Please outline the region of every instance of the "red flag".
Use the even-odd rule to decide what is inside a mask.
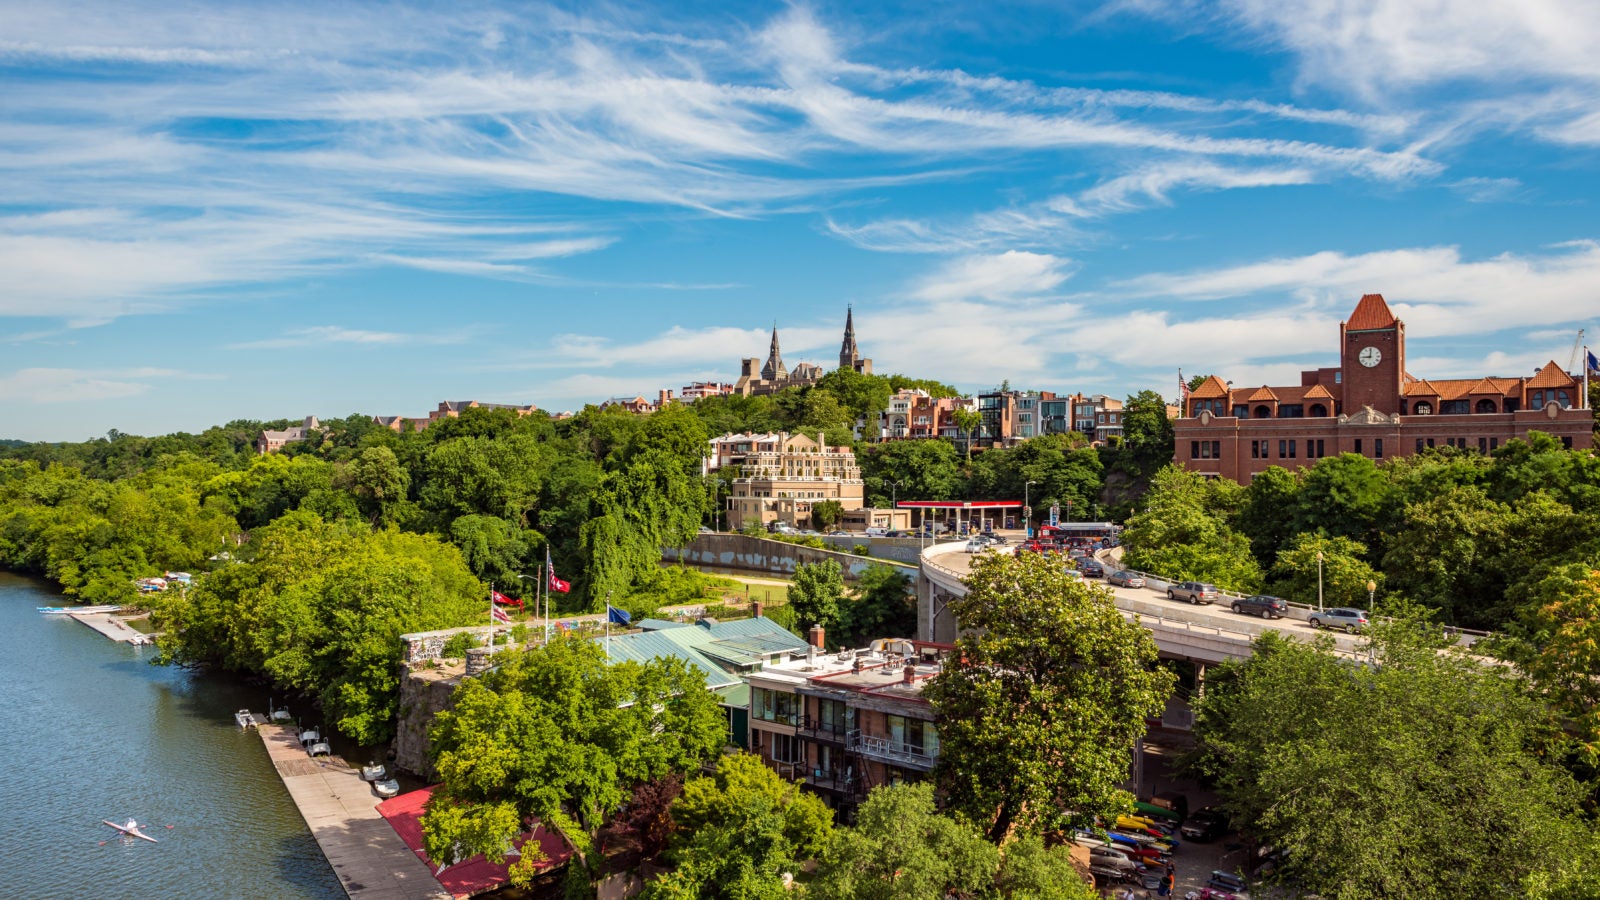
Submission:
[[[512,619],[505,611],[497,607],[492,609],[492,618],[496,621],[504,623],[511,623]]]
[[[570,592],[570,583],[557,578],[552,569],[549,571],[548,584],[548,589],[553,592],[565,593]]]
[[[492,601],[496,604],[515,607],[519,609],[523,607],[523,601],[519,599],[511,598],[496,591],[492,591]]]

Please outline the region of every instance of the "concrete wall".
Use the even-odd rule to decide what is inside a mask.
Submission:
[[[851,553],[824,550],[739,534],[700,534],[688,547],[663,549],[664,559],[698,565],[792,577],[799,564],[818,562],[831,559],[839,564],[846,580],[854,580],[873,565],[896,565],[892,561],[881,558],[855,556]],[[862,538],[855,543],[864,543],[868,539]],[[842,542],[849,539],[837,538]]]

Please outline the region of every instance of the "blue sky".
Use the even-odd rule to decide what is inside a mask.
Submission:
[[[1179,369],[1249,383],[1297,383],[1299,369],[1335,364],[1337,325],[1364,292],[1382,292],[1408,324],[1410,371],[1424,377],[1526,374],[1552,357],[1566,365],[1576,331],[1600,319],[1600,4],[1530,0],[1225,0],[1221,2],[995,3],[665,5],[0,3],[0,437],[79,440],[114,429],[147,435],[247,418],[424,413],[445,398],[534,403],[555,410],[703,379],[735,380],[739,357],[763,355],[776,320],[788,363],[835,361],[846,305],[854,304],[861,347],[880,371],[941,378],[973,391],[1000,384],[1069,392],[1173,391]]]

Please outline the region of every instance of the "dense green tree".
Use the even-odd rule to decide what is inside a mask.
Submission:
[[[496,668],[457,687],[451,709],[438,714],[430,733],[432,753],[441,779],[423,818],[424,847],[433,860],[481,853],[498,862],[528,817],[560,830],[576,850],[575,864],[592,879],[598,876],[603,862],[594,851],[594,833],[631,795],[633,786],[695,769],[722,746],[727,725],[714,695],[704,688],[704,674],[675,658],[607,665],[604,649],[593,641],[559,637],[547,645],[503,654]],[[527,883],[533,859],[511,866],[513,882]]]
[[[607,595],[623,591],[659,564],[663,547],[686,545],[697,532],[708,498],[697,479],[688,476],[681,460],[662,450],[648,450],[632,457],[624,468],[603,474],[595,503],[598,513],[582,525],[579,537],[588,568],[579,586],[586,589],[591,605],[597,608]]]
[[[1350,606],[1366,609],[1369,605],[1368,583],[1382,584],[1381,578],[1364,560],[1366,548],[1353,540],[1344,537],[1328,538],[1311,532],[1296,536],[1279,554],[1271,573],[1272,579],[1269,590],[1291,601],[1316,606],[1319,601],[1319,576],[1318,553],[1322,555],[1320,571],[1321,598],[1323,606]]]
[[[1595,674],[1600,671],[1600,572],[1581,564],[1566,564],[1539,581],[1539,602],[1527,615],[1532,632],[1534,651],[1521,657],[1522,667],[1556,710],[1564,726],[1574,737],[1589,766],[1600,764],[1600,683]]]
[[[932,788],[928,783],[875,788],[859,808],[855,827],[837,830],[821,862],[814,891],[821,897],[842,900],[941,900],[985,895],[991,889],[1000,860],[999,853],[974,826],[941,815],[935,808]]]
[[[888,507],[893,500],[915,499],[932,500],[946,500],[958,497],[962,482],[958,455],[953,445],[943,440],[902,440],[866,446],[856,454],[861,469],[868,503],[876,507]]]
[[[1012,557],[985,553],[974,560],[967,594],[950,602],[952,611],[966,630],[955,653],[923,691],[939,715],[941,753],[936,775],[949,802],[996,840],[1018,825],[1029,831],[1091,824],[1096,815],[1110,815],[1126,808],[1131,798],[1116,785],[1127,777],[1131,745],[1145,730],[1145,719],[1159,715],[1173,686],[1173,675],[1157,665],[1155,640],[1139,624],[1123,619],[1106,590],[1067,578],[1060,564],[1038,553]]]
[[[1174,429],[1164,399],[1154,391],[1146,390],[1128,397],[1123,410],[1123,446],[1130,456],[1136,476],[1149,477],[1174,459]]]
[[[803,563],[797,566],[788,593],[788,604],[794,611],[797,623],[804,629],[820,623],[831,635],[839,621],[845,591],[840,564],[832,560],[825,560],[815,563]]]
[[[1257,590],[1263,579],[1247,538],[1226,525],[1243,491],[1236,485],[1206,478],[1171,465],[1155,475],[1145,499],[1147,507],[1129,520],[1122,539],[1126,550],[1122,561],[1131,568],[1152,573],[1170,580],[1201,580],[1244,593]]]
[[[843,603],[833,639],[842,647],[858,647],[880,638],[913,637],[917,621],[911,579],[905,571],[889,565],[873,565],[862,573],[856,584],[856,597]]]
[[[799,784],[785,781],[754,754],[742,753],[721,758],[713,775],[690,780],[670,809],[675,831],[666,853],[676,868],[646,886],[645,898],[702,898],[716,900],[784,896],[783,873],[798,874],[801,863],[820,855],[832,836],[833,813],[817,796],[801,790]]]
[[[1369,546],[1374,545],[1386,506],[1390,485],[1373,460],[1361,454],[1345,453],[1321,459],[1302,476],[1293,528],[1297,533],[1312,531],[1334,536],[1350,537]]]
[[[996,878],[996,892],[1009,900],[1096,900],[1100,895],[1084,880],[1066,845],[1048,846],[1038,834],[1025,833],[1002,848],[1003,856],[1001,866]]]
[[[466,515],[455,519],[450,525],[450,539],[461,551],[468,566],[479,579],[497,585],[505,593],[520,597],[525,589],[530,594],[538,584],[534,570],[543,560],[535,553],[543,542],[537,533],[522,529],[502,518],[480,515]]]
[[[362,450],[347,470],[349,488],[362,512],[375,527],[392,521],[396,506],[405,501],[410,479],[392,449],[385,447],[373,447]]]
[[[818,381],[816,388],[832,394],[852,419],[861,418],[872,421],[887,408],[891,395],[895,392],[888,377],[864,374],[848,369],[840,368],[827,373]]]
[[[1406,622],[1376,629],[1368,667],[1338,655],[1327,638],[1313,646],[1264,633],[1250,659],[1211,670],[1205,694],[1196,704],[1197,767],[1216,781],[1227,808],[1256,838],[1286,852],[1279,877],[1301,890],[1332,898],[1441,898],[1523,895],[1517,886],[1555,877],[1592,839],[1577,817],[1576,791],[1569,777],[1548,760],[1549,739],[1540,707],[1512,674],[1467,656],[1442,652],[1430,632]]]
[[[824,531],[832,529],[842,520],[844,510],[842,504],[836,500],[826,500],[813,503],[811,512],[813,527],[818,530]]]
[[[1270,568],[1276,560],[1279,552],[1295,535],[1292,523],[1298,504],[1299,481],[1296,475],[1279,466],[1272,466],[1256,475],[1246,489],[1244,499],[1235,517],[1236,528],[1247,537],[1256,560],[1263,569]]]

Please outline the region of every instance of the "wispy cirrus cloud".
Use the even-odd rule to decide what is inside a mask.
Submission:
[[[25,368],[0,377],[0,400],[31,404],[90,402],[132,397],[151,391],[154,381],[206,377],[171,369],[147,367],[123,369],[37,368]]]
[[[375,16],[362,9],[290,4],[271,17],[246,4],[214,4],[204,17],[159,15],[107,2],[72,11],[45,6],[10,12],[0,59],[30,68],[0,114],[0,167],[12,205],[35,208],[0,225],[0,275],[24,287],[5,296],[0,315],[48,315],[51,309],[98,320],[172,307],[214,288],[376,263],[490,279],[562,281],[555,261],[610,250],[645,218],[791,216],[908,185],[953,182],[1001,162],[1049,170],[1074,160],[1105,174],[1088,194],[1038,197],[949,225],[891,213],[878,222],[832,229],[863,246],[992,251],[1012,237],[1042,247],[1071,232],[1072,220],[1175,199],[1183,193],[1346,177],[1390,183],[1435,176],[1440,166],[1394,137],[1408,127],[1403,117],[1166,92],[1084,90],[947,70],[887,66],[856,58],[868,52],[842,25],[795,6],[763,21],[681,24],[675,29],[617,9],[578,15],[539,5],[462,10],[400,5]],[[92,92],[82,87],[85,67],[102,76]],[[1115,154],[1116,172],[1091,155]]]
[[[384,347],[408,345],[440,345],[464,343],[474,335],[474,330],[454,330],[442,333],[407,333],[348,328],[339,326],[313,326],[291,330],[279,337],[230,344],[228,348],[238,350],[287,349],[303,349],[333,345]]]

